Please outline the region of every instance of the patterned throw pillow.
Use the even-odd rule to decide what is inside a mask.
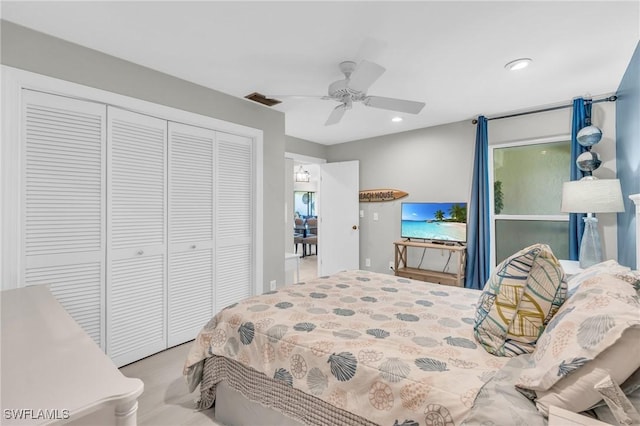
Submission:
[[[500,356],[513,356],[533,352],[536,342],[547,324],[565,300],[567,288],[563,270],[547,244],[536,244],[522,250],[503,261],[495,270],[485,285],[483,292],[478,301],[474,326],[474,334],[479,343],[490,353]]]
[[[636,288],[640,282],[633,273],[612,275],[604,273],[590,278],[581,283],[575,294],[566,301],[548,325],[539,340],[535,350],[515,386],[538,391],[550,389],[554,384],[577,370],[613,345],[622,343],[621,337],[624,331],[633,327],[640,327],[640,304]],[[633,356],[634,351],[638,354],[637,340],[634,348],[629,350],[628,362],[638,363],[638,358]]]

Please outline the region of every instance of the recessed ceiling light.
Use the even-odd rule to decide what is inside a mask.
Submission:
[[[394,117],[393,117],[391,121],[394,122],[399,122],[403,121],[403,118],[398,116]]]
[[[517,59],[510,62],[505,65],[505,69],[512,71],[520,70],[527,67],[532,61],[532,59],[528,58],[519,58],[521,59]]]

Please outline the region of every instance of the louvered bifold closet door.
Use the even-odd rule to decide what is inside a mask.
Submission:
[[[173,346],[193,339],[201,328],[210,320],[214,313],[214,290],[213,285],[214,263],[214,206],[213,202],[214,180],[214,148],[216,133],[211,130],[170,122],[169,127],[169,248],[168,303],[168,345]]]
[[[107,262],[107,352],[117,366],[121,366],[166,348],[166,167],[166,121],[116,108],[108,107],[108,158],[110,166],[108,173],[108,216],[109,220]]]
[[[22,227],[22,257],[24,285],[48,285],[56,298],[78,324],[104,349],[105,343],[104,323],[105,193],[105,140],[106,106],[97,104],[23,89],[22,132],[23,172],[21,185],[23,218]]]
[[[217,311],[252,294],[254,275],[254,253],[253,249],[254,237],[254,157],[252,139],[224,133],[217,134],[216,176],[216,278],[215,282],[216,288],[215,301]]]

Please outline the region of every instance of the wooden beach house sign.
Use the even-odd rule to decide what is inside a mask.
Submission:
[[[392,189],[374,189],[370,190],[363,190],[359,192],[359,202],[378,202],[391,201],[402,198],[408,195],[408,193],[400,190]]]

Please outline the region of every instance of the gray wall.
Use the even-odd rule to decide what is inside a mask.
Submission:
[[[402,201],[456,201],[469,199],[474,152],[476,126],[466,121],[329,146],[327,158],[328,162],[354,160],[360,160],[360,189],[392,188],[407,191],[409,196],[397,201],[378,203],[359,203],[364,216],[360,220],[360,268],[390,273],[389,262],[393,260],[393,242],[400,239],[400,205]],[[515,118],[492,120],[488,124],[490,145],[570,134],[571,124],[571,107],[550,112],[526,115]],[[593,106],[593,123],[603,130],[603,140],[594,148],[601,156],[603,163],[595,175],[601,178],[612,178],[616,177],[615,142],[615,103],[598,103]],[[605,258],[617,259],[616,219],[614,214],[601,215],[599,224]],[[441,270],[447,262],[447,255],[439,250],[427,251],[422,267]],[[368,257],[371,261],[371,267],[365,267],[365,261]],[[412,256],[414,262],[419,261],[419,254]],[[378,213],[378,221],[373,220],[373,213]]]
[[[302,139],[286,135],[285,138],[285,152],[303,155],[311,157],[326,159],[328,148],[328,146]]]
[[[393,242],[400,239],[400,206],[402,201],[432,201],[436,202],[467,201],[469,197],[475,140],[475,126],[470,120],[461,122],[328,146],[328,162],[354,160],[360,160],[360,190],[386,188],[403,190],[410,194],[406,197],[396,201],[376,203],[360,203],[360,208],[364,216],[360,220],[360,268],[389,273],[389,262],[393,261],[394,251]],[[423,267],[441,269],[448,258],[439,250],[427,251]],[[371,261],[371,267],[365,267],[365,261],[368,257]],[[378,221],[373,220],[374,213],[378,213]],[[411,257],[416,262],[417,251]]]
[[[640,225],[635,220],[635,205],[627,196],[640,193],[640,41],[633,56],[617,91],[618,100],[616,104],[617,157],[618,175],[621,182],[625,212],[618,214],[618,243],[619,263],[636,269],[640,267],[636,262],[635,252],[640,249],[636,244],[636,227]]]
[[[283,197],[284,193],[284,114],[254,103],[230,96],[123,60],[22,27],[6,21],[1,21],[1,64],[144,100],[259,129],[264,132],[263,184],[264,190],[263,220],[264,238],[264,266],[263,270],[264,288],[268,291],[268,281],[275,279],[280,283],[284,282],[284,262],[281,249],[284,245]]]

